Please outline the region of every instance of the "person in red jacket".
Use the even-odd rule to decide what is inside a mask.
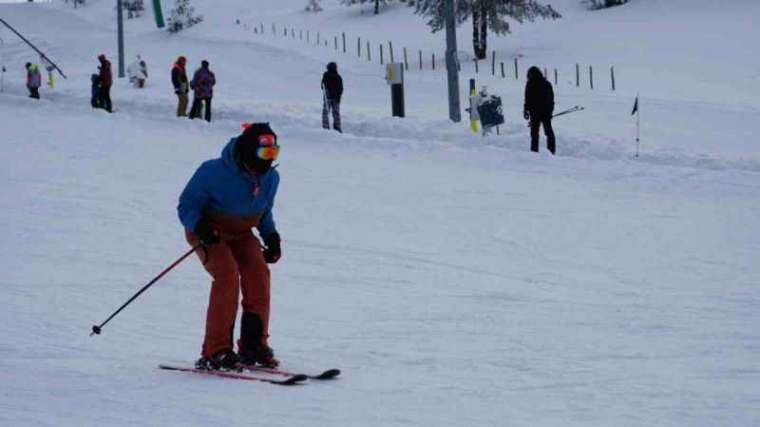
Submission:
[[[100,105],[110,113],[112,110],[112,104],[110,96],[110,91],[113,80],[110,61],[106,58],[105,54],[102,54],[97,57],[100,63],[99,70],[100,83],[99,90]]]

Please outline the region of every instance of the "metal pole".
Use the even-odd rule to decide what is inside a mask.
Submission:
[[[117,0],[117,31],[118,53],[118,78],[125,78],[124,55],[124,46],[123,23],[123,13],[122,0]]]
[[[449,105],[449,117],[454,122],[461,122],[461,111],[459,87],[458,83],[457,50],[456,30],[453,0],[446,0],[446,37],[447,45],[446,56],[448,83]]]
[[[641,104],[639,94],[637,94],[637,101],[638,105],[637,112],[636,138],[636,153],[635,157],[637,158],[639,157],[640,137],[640,116]]]
[[[4,61],[4,56],[3,51],[4,45],[4,41],[1,37],[0,40],[0,92],[4,92],[4,75],[6,71]]]
[[[4,24],[8,28],[34,50],[42,57],[52,64],[64,78],[68,78],[57,65],[50,60],[47,56],[28,40],[17,31],[4,20],[0,17],[0,23]]]

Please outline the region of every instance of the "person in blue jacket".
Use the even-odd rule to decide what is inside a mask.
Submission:
[[[178,216],[185,230],[187,240],[192,247],[200,245],[197,253],[205,269],[213,277],[207,314],[205,336],[200,359],[195,363],[198,369],[233,369],[241,364],[274,367],[279,364],[268,342],[270,299],[270,273],[267,263],[276,263],[281,256],[281,241],[272,213],[280,178],[278,172],[272,165],[279,152],[276,135],[268,123],[254,123],[245,127],[242,134],[230,140],[223,150],[220,158],[205,161],[196,171],[179,197]],[[233,351],[233,333],[240,290],[242,293],[242,316],[238,354]],[[263,242],[263,247],[251,230],[256,229]]]

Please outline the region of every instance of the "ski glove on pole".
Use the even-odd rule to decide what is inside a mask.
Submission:
[[[276,263],[280,259],[281,255],[281,240],[280,235],[276,232],[262,237],[265,247],[263,251],[264,258],[267,263]]]
[[[206,219],[202,218],[196,225],[194,233],[198,238],[204,247],[209,247],[220,242],[219,237],[215,231],[207,221]]]

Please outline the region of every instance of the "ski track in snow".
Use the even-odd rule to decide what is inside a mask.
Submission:
[[[116,115],[88,108],[87,64],[74,68],[71,80],[39,102],[26,99],[16,80],[0,95],[2,208],[0,259],[0,426],[187,426],[232,425],[302,426],[625,425],[751,426],[760,424],[760,297],[757,255],[760,251],[760,185],[757,150],[740,135],[753,133],[755,112],[717,104],[667,100],[652,102],[666,118],[654,128],[666,135],[691,136],[712,125],[707,110],[738,122],[714,123],[719,132],[735,126],[732,148],[706,156],[709,137],[677,150],[661,139],[637,161],[611,137],[603,107],[630,109],[625,100],[600,95],[572,94],[604,106],[567,125],[558,157],[525,153],[527,133],[523,125],[507,125],[504,135],[483,140],[443,120],[438,106],[391,124],[373,106],[386,101],[386,87],[358,92],[355,108],[345,108],[345,135],[319,130],[319,105],[301,100],[306,90],[298,85],[276,98],[281,83],[318,72],[323,61],[276,46],[201,40],[195,32],[193,54],[216,47],[220,92],[213,124],[171,117],[174,99],[163,78],[140,94],[118,80],[114,92]],[[158,371],[159,362],[191,363],[200,349],[209,281],[197,260],[188,259],[105,327],[102,336],[88,337],[91,325],[103,319],[187,248],[175,211],[178,194],[197,165],[215,155],[251,116],[271,120],[283,143],[276,219],[284,240],[284,260],[273,268],[272,343],[288,369],[310,372],[335,366],[343,370],[340,380],[292,389]],[[105,25],[88,28],[86,40],[76,34],[87,20],[70,18],[56,23],[62,41],[82,42],[56,52],[74,62],[113,43]],[[302,65],[281,73],[263,64],[250,71],[268,77],[236,91],[231,83],[246,73],[231,70],[224,54],[237,57],[246,49],[278,56],[283,63]],[[184,40],[137,34],[151,58],[177,51]],[[17,18],[31,9],[1,5]],[[350,63],[344,77],[367,70]],[[62,15],[48,8],[42,23]],[[427,88],[438,87],[424,75],[417,80]],[[599,124],[584,133],[583,119]],[[23,50],[12,50],[13,60],[22,61]],[[355,90],[367,82],[356,75]]]

